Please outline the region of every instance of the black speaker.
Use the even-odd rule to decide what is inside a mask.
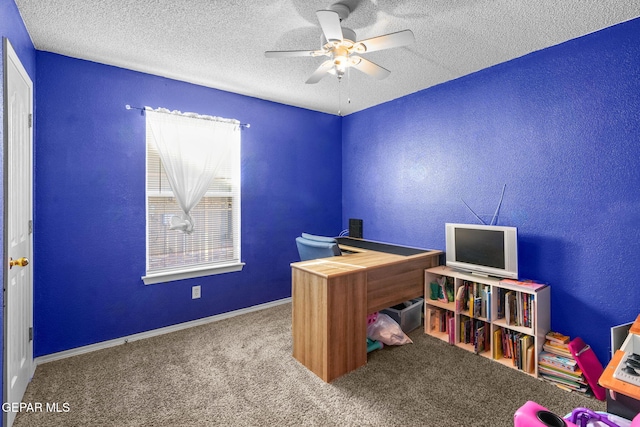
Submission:
[[[364,237],[363,236],[363,220],[361,219],[356,219],[350,218],[349,221],[349,237],[360,238]]]

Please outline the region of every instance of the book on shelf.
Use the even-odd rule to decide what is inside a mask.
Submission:
[[[533,347],[533,337],[529,335],[524,334],[519,338],[520,352],[520,368],[526,372],[531,372],[530,367],[530,363],[529,358],[533,356],[533,352],[528,350]]]
[[[505,319],[507,325],[515,325],[516,323],[517,308],[516,305],[516,291],[508,291],[505,295]]]
[[[510,338],[511,333],[507,330],[503,328],[501,328],[501,337],[502,349],[503,357],[509,359],[513,358],[512,357],[512,346],[510,346],[511,339]]]
[[[451,315],[448,320],[448,343],[454,345],[455,343],[455,316]]]
[[[506,359],[510,359],[513,366],[530,374],[535,373],[536,365],[536,349],[534,336],[512,330],[502,327],[493,331],[493,340],[491,349],[493,358],[498,359],[502,358]],[[488,346],[484,350],[489,351]]]
[[[468,303],[469,311],[468,315],[471,317],[474,317],[475,308],[474,305],[475,301],[475,298],[472,293],[471,295],[468,299]]]
[[[484,324],[478,327],[477,327],[475,331],[475,335],[474,350],[477,354],[482,352],[485,351],[485,326]]]
[[[455,305],[456,313],[460,313],[464,310],[466,297],[465,294],[465,287],[466,286],[462,285],[458,288],[455,299]]]
[[[460,318],[460,343],[467,343],[467,345],[470,341],[469,336],[471,329],[471,319],[465,316]]]
[[[533,327],[534,323],[534,306],[535,302],[533,294],[523,293],[521,297],[523,301],[522,325],[526,327]]]
[[[518,280],[505,278],[505,279],[500,280],[500,284],[503,284],[519,286],[531,289],[531,290],[536,291],[547,286],[547,283],[538,282],[533,280],[525,279]]]
[[[516,292],[516,303],[515,324],[519,326],[525,325],[524,324],[524,320],[523,316],[524,310],[524,301],[523,296],[520,292]]]
[[[462,287],[463,291],[458,290],[456,301],[457,311],[460,313],[468,310],[468,316],[474,318],[488,318],[490,311],[490,286],[474,282],[465,281]]]
[[[512,348],[511,341],[508,336],[507,334],[503,333],[503,351],[504,357],[508,359],[512,359]]]
[[[447,320],[450,315],[450,312],[446,310],[442,310],[440,314],[440,327],[439,332],[446,333],[447,328],[448,326],[448,322]]]
[[[505,321],[508,326],[521,326],[531,328],[533,327],[534,323],[535,302],[534,295],[529,293],[510,290],[507,290],[504,294],[498,293],[499,302],[503,303],[504,307],[504,314],[502,317],[502,313],[498,312],[498,318],[504,317]]]
[[[486,285],[482,285],[479,293],[480,303],[480,310],[479,317],[486,318],[490,318],[491,308],[491,293],[490,286]]]
[[[527,349],[527,357],[526,372],[532,374],[535,372],[535,346],[532,342]]]
[[[473,300],[473,318],[486,317],[482,315],[483,307],[483,302],[481,297],[475,297]]]
[[[437,313],[438,309],[432,308],[427,308],[427,312],[429,321],[429,331],[436,331],[438,327],[438,317]]]
[[[492,355],[493,359],[500,359],[503,357],[502,334],[502,330],[500,329],[496,329],[493,333],[493,342]]]
[[[498,288],[497,291],[497,315],[497,319],[504,319],[505,317],[505,297],[506,293],[508,290],[504,288]]]
[[[447,310],[445,313],[444,319],[443,321],[445,325],[443,330],[442,331],[442,332],[449,333],[450,330],[455,330],[455,323],[452,323],[452,319],[455,320],[454,314],[452,311]]]
[[[515,365],[519,369],[523,369],[524,364],[524,360],[526,353],[527,352],[522,350],[524,350],[524,336],[522,335],[521,334],[516,342],[517,351],[516,349],[517,359]]]
[[[512,365],[519,367],[522,365],[521,354],[521,348],[522,346],[520,340],[525,334],[518,332],[513,331],[505,328],[501,328],[502,332],[501,333],[503,344],[503,355],[505,358],[512,359]]]
[[[439,308],[435,307],[427,307],[428,329],[429,333],[438,333],[451,335],[452,331],[455,335],[455,326],[452,326],[452,320],[456,320],[454,314],[452,311]]]

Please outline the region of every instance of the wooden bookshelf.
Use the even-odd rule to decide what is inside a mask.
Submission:
[[[458,271],[445,266],[437,266],[425,270],[425,333],[461,348],[536,377],[538,376],[538,355],[543,349],[546,334],[550,329],[550,287],[543,284],[531,284],[489,277],[484,277]],[[444,277],[453,289],[453,301],[432,299],[431,283],[441,283]],[[508,348],[507,344],[497,340],[496,334],[512,337],[514,345],[522,349],[533,345],[533,354],[529,351],[532,361],[527,369],[527,356],[518,355],[518,349]],[[441,319],[453,318],[444,328]],[[504,357],[507,351],[512,351],[513,357]],[[505,308],[510,300],[510,309]],[[446,294],[446,289],[440,296]]]

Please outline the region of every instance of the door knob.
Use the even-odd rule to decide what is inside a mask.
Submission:
[[[9,262],[10,268],[10,269],[14,266],[18,266],[23,267],[28,265],[29,264],[29,260],[27,258],[23,257],[16,260],[13,260],[11,257],[10,260],[10,264]]]

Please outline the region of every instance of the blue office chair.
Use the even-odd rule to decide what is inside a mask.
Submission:
[[[323,258],[341,255],[341,252],[335,239],[327,237],[313,235],[306,233],[302,233],[302,236],[296,238],[296,243],[301,261],[309,260],[319,258]]]

